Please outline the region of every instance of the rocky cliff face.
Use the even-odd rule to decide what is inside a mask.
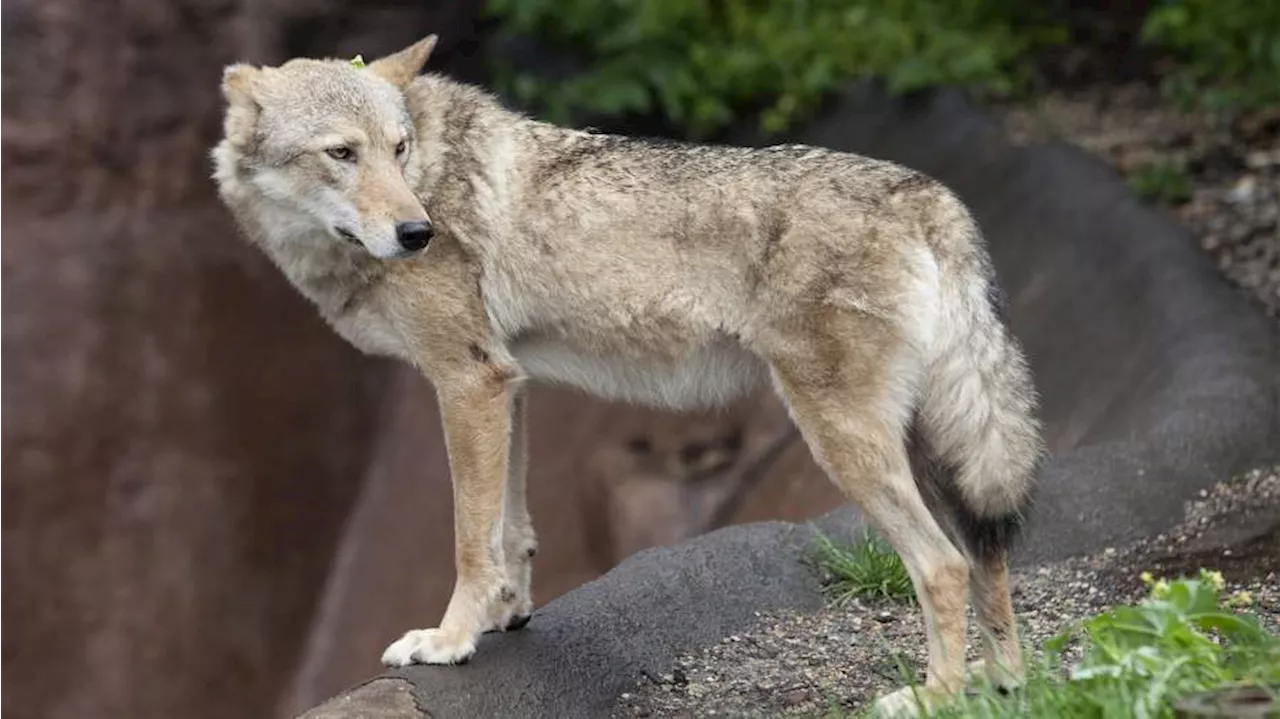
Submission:
[[[295,660],[346,512],[369,458],[385,368],[344,347],[255,252],[237,238],[210,185],[207,151],[220,126],[217,83],[221,66],[254,45],[244,10],[234,3],[144,1],[18,0],[4,6],[3,288],[5,713],[14,716],[217,716],[266,714],[279,690],[280,672]]]
[[[343,347],[263,260],[237,239],[208,182],[207,148],[218,129],[217,71],[241,46],[238,9],[228,2],[9,2],[4,9],[4,376],[4,711],[15,716],[217,716],[266,714],[278,689],[279,670],[294,660],[346,510],[370,451],[377,396],[385,369]]]

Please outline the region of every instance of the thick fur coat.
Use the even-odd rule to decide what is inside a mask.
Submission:
[[[361,69],[343,61],[298,59],[272,69],[232,65],[224,75],[225,137],[213,152],[219,191],[241,227],[342,336],[366,352],[396,357],[419,367],[438,392],[455,491],[458,584],[439,627],[412,631],[386,649],[386,664],[461,662],[471,655],[481,631],[522,626],[531,612],[529,584],[535,537],[524,501],[523,384],[528,380],[570,384],[600,396],[677,409],[718,404],[768,383],[780,394],[818,462],[899,551],[916,583],[929,637],[928,680],[918,697],[930,702],[954,693],[964,681],[965,605],[971,593],[985,634],[985,670],[999,682],[1015,682],[1022,670],[1007,584],[1006,545],[1027,501],[1042,448],[1031,377],[1017,343],[1000,319],[997,285],[978,228],[963,203],[940,183],[910,169],[865,157],[798,145],[754,149],[648,141],[561,128],[509,111],[483,90],[420,72],[435,36]],[[881,701],[886,710],[910,709],[914,695],[902,691]]]

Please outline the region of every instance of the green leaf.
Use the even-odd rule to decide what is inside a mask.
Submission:
[[[584,69],[579,76],[529,83],[511,83],[523,103],[555,117],[591,112],[613,117],[656,111],[691,134],[706,134],[754,112],[763,127],[778,131],[809,115],[826,94],[852,78],[883,76],[898,91],[951,83],[1002,92],[1021,85],[1032,72],[1032,51],[1055,38],[1065,39],[1065,32],[1011,0],[789,0],[783,3],[760,0],[489,0],[485,9],[508,32],[534,34],[578,60]],[[526,75],[522,68],[505,68],[516,75]]]

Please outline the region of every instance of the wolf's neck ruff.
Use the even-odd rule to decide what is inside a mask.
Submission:
[[[302,294],[312,300],[327,319],[336,319],[357,308],[368,299],[376,287],[387,276],[385,263],[372,257],[362,249],[330,242],[327,237],[311,237],[291,243],[274,246],[270,252],[276,262]]]
[[[434,75],[423,75],[405,90],[418,136],[418,148],[411,160],[419,175],[415,190],[428,212],[448,234],[470,252],[480,254],[512,232],[509,203],[519,168],[513,164],[513,136],[532,122],[523,116],[505,109],[495,98],[477,88]]]

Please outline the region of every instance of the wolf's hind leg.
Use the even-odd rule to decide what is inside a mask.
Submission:
[[[893,333],[870,318],[854,317],[833,336],[858,338],[821,365],[823,353],[812,351],[812,342],[801,338],[785,358],[771,358],[776,383],[816,460],[846,495],[857,504],[901,556],[913,582],[922,610],[928,642],[927,679],[923,687],[902,689],[881,699],[876,705],[883,714],[915,713],[918,701],[929,707],[955,694],[963,685],[966,612],[969,566],[963,554],[952,544],[928,509],[913,480],[905,447],[903,403],[910,403],[912,379],[908,354],[893,345]],[[821,343],[828,350],[839,340]]]
[[[1024,668],[1010,594],[1007,561],[1004,551],[991,556],[975,559],[971,573],[971,592],[976,615],[983,641],[983,656],[981,668],[993,685],[1007,690],[1020,685],[1024,677]]]

